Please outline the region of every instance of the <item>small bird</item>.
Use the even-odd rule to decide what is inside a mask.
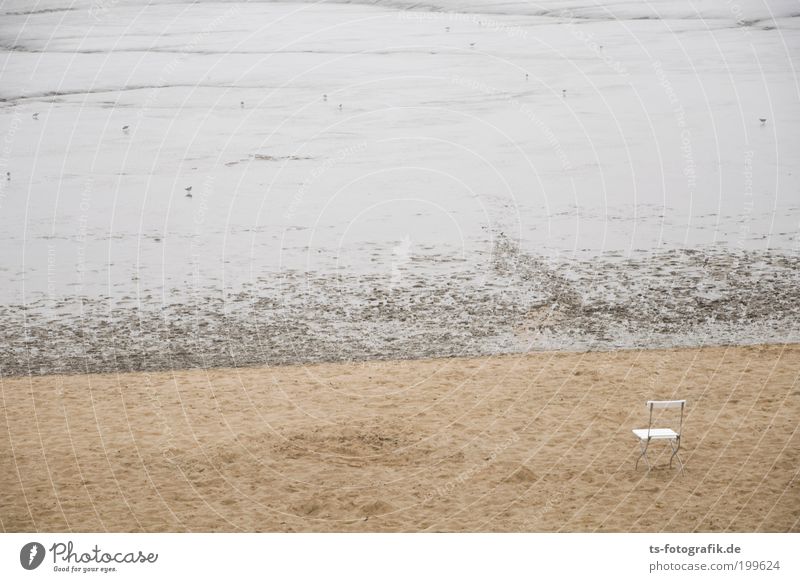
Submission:
[[[192,197],[191,190],[192,192],[192,186],[189,186],[185,188],[186,193],[186,197]]]
[[[445,28],[446,32],[448,32],[449,33],[450,31],[450,27],[448,26],[446,27]]]
[[[760,121],[762,126],[765,126],[767,119],[765,118],[761,118],[759,119]]]
[[[129,131],[129,125],[125,125],[122,127],[122,131],[127,134]]]
[[[468,45],[472,48],[474,48],[476,44],[476,42],[473,42]]]
[[[327,102],[328,98],[327,94],[323,94],[323,101]]]
[[[526,73],[525,76],[525,77],[526,82],[529,78],[529,74]]]
[[[567,93],[566,89],[562,89],[562,97],[565,98]]]
[[[243,108],[244,108],[244,101],[240,101],[240,107]]]
[[[341,112],[343,108],[343,105],[341,104],[339,104],[338,108]]]
[[[11,175],[10,171],[7,171],[6,173],[6,177],[7,181],[10,181],[11,179]]]
[[[39,113],[37,112],[35,113],[33,113],[32,118],[36,120],[37,118],[38,120]]]

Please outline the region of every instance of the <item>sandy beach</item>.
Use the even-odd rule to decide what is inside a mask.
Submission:
[[[800,531],[800,437],[796,427],[800,411],[800,345],[761,346],[575,353],[539,353],[493,357],[139,373],[22,377],[2,379],[3,426],[0,430],[0,524],[4,531],[528,531],[594,532],[601,531]],[[646,399],[687,398],[682,455],[686,466],[685,475],[667,467],[667,446],[653,448],[654,470],[634,469],[637,445],[630,430],[646,425]]]

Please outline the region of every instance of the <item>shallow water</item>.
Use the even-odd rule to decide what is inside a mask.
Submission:
[[[420,356],[506,351],[785,341],[797,336],[795,283],[800,219],[800,111],[793,55],[798,47],[798,20],[793,2],[702,5],[678,2],[584,6],[552,2],[207,3],[65,2],[50,0],[31,11],[28,2],[4,2],[1,21],[0,170],[11,178],[0,182],[0,299],[7,342],[2,371],[164,366]],[[497,274],[508,248],[532,265],[523,277]],[[568,323],[530,330],[543,308]],[[728,265],[720,283],[699,258]],[[54,362],[69,345],[77,363]],[[557,298],[567,285],[573,306],[567,310]],[[144,356],[174,346],[181,356]],[[128,335],[139,325],[147,341]]]

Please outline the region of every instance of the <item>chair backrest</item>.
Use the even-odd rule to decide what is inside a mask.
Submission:
[[[656,409],[677,408],[681,408],[685,405],[686,401],[685,399],[683,400],[660,400],[662,401],[653,400],[647,401],[647,406]]]
[[[680,400],[649,400],[646,404],[649,410],[648,436],[649,436],[649,432],[652,426],[653,409],[663,409],[680,408],[680,422],[678,431],[676,431],[679,437],[682,431],[682,424],[684,409],[686,402],[685,398]]]

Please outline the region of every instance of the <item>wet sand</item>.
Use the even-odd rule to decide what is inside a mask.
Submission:
[[[800,258],[793,253],[715,248],[675,250],[624,257],[616,252],[593,258],[553,258],[522,251],[513,240],[499,236],[490,254],[473,267],[438,255],[428,262],[415,260],[382,275],[305,273],[289,271],[263,278],[241,290],[191,287],[165,290],[129,288],[127,296],[39,298],[22,305],[0,305],[0,372],[3,376],[154,371],[179,369],[478,356],[557,350],[575,351],[785,343],[800,342]]]
[[[3,426],[0,430],[0,527],[9,531],[800,531],[800,345],[781,345],[572,353],[539,353],[487,357],[106,374],[18,377],[2,379]],[[682,455],[686,468],[684,476],[666,466],[668,446],[653,446],[653,471],[633,468],[638,446],[630,431],[646,425],[646,399],[687,398]]]

